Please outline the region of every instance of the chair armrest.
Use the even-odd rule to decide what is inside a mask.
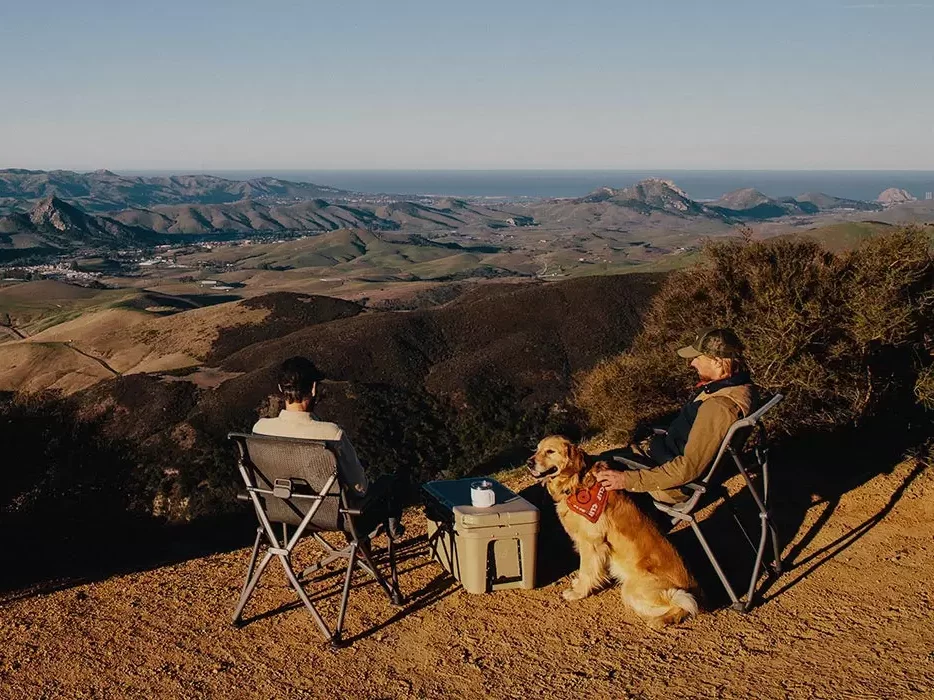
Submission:
[[[694,483],[686,483],[681,486],[681,488],[685,488],[701,493],[706,493],[707,489],[705,485]]]
[[[638,470],[642,470],[654,468],[650,465],[647,465],[634,460],[629,459],[621,456],[614,456],[613,461],[622,463],[626,466],[631,469]]]
[[[370,483],[366,494],[362,497],[354,496],[349,499],[350,508],[342,509],[345,513],[357,516],[362,515],[371,509],[388,506],[394,499],[394,490],[395,478],[390,475],[383,475],[376,480]]]
[[[660,436],[664,436],[668,434],[668,430],[664,428],[658,427],[653,427],[651,432],[655,435]]]

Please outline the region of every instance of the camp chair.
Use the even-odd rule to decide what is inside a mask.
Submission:
[[[252,502],[259,523],[245,581],[233,618],[234,626],[242,625],[242,612],[263,572],[273,557],[278,557],[289,581],[327,641],[336,647],[342,644],[341,636],[354,568],[361,568],[376,580],[395,606],[404,603],[398,584],[393,535],[389,526],[390,508],[388,502],[389,489],[385,478],[371,484],[366,497],[357,499],[342,482],[335,452],[330,442],[236,433],[228,435],[238,447],[238,467],[247,490],[237,498]],[[340,605],[335,629],[332,633],[304,590],[300,579],[339,559],[347,559]],[[324,557],[297,576],[291,565],[291,554],[298,541],[308,533],[324,548]],[[385,526],[388,542],[388,555],[391,577],[389,583],[374,564],[367,535],[381,525]],[[320,532],[342,532],[348,542],[343,548],[335,548],[322,537]],[[256,566],[260,545],[265,536],[267,549],[260,565]],[[278,538],[273,522],[282,524],[282,538]],[[290,525],[295,530],[289,535]]]
[[[777,394],[752,414],[733,423],[722,442],[719,451],[704,475],[699,481],[686,484],[681,487],[691,492],[688,499],[675,505],[653,501],[656,508],[670,516],[673,527],[681,522],[689,523],[731,600],[733,610],[746,612],[750,609],[757,581],[764,566],[763,562],[768,540],[772,541],[773,559],[771,566],[776,575],[781,573],[781,555],[776,531],[769,508],[768,442],[762,417],[783,399],[782,394]],[[727,453],[731,456],[739,472],[743,477],[758,510],[761,528],[756,546],[729,500],[725,499],[735,520],[756,556],[744,602],[738,597],[703,534],[694,515],[705,494],[713,490],[713,479],[721,462]],[[762,479],[753,480],[751,471],[743,461],[744,454],[753,456]],[[621,457],[613,458],[634,469],[645,469],[647,465]],[[667,431],[655,428],[655,434],[664,435]],[[761,481],[761,493],[756,482]]]

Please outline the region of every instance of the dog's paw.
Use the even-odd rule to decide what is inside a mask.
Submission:
[[[565,600],[570,601],[579,600],[585,598],[588,594],[579,591],[573,588],[570,588],[563,591],[562,595]]]

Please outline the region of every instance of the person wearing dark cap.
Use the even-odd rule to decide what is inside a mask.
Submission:
[[[708,328],[700,331],[692,344],[678,349],[678,355],[689,360],[699,377],[696,391],[664,433],[656,435],[634,447],[633,452],[647,463],[646,468],[637,470],[602,469],[596,473],[599,481],[608,489],[635,492],[648,492],[658,501],[676,503],[686,499],[690,495],[678,487],[700,478],[715,457],[731,425],[755,410],[756,392],[743,357],[744,346],[732,330],[724,328]]]
[[[325,378],[312,361],[304,357],[293,357],[286,360],[279,369],[278,388],[285,402],[285,407],[276,418],[261,418],[253,427],[254,434],[328,441],[334,443],[342,479],[358,496],[365,496],[369,485],[365,472],[348,437],[337,424],[319,420],[313,411],[318,395],[318,383]]]

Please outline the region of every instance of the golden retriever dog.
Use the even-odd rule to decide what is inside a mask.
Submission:
[[[554,501],[560,522],[571,538],[580,556],[580,568],[571,587],[562,593],[566,600],[582,599],[615,579],[619,583],[623,601],[654,629],[677,623],[698,612],[698,604],[692,592],[698,587],[674,547],[646,514],[642,512],[624,491],[608,491],[599,485],[585,453],[565,437],[549,436],[539,442],[536,452],[529,461],[529,469],[536,478],[543,482]]]

